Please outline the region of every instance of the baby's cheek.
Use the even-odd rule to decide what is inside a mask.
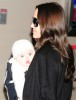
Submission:
[[[31,56],[30,61],[31,62],[32,61],[34,56]]]

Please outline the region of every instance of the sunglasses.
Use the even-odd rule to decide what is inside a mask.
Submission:
[[[37,18],[33,18],[33,21],[34,27],[38,27],[38,19]]]

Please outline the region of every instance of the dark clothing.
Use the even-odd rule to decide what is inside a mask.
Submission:
[[[63,91],[62,98],[61,100],[71,100],[72,91],[73,87],[73,83],[72,80],[68,80],[67,83],[66,81],[63,87]]]
[[[6,84],[4,84],[7,91],[8,100],[18,100],[15,88],[12,77],[11,66],[11,65],[8,61],[7,63],[6,76],[5,83]]]
[[[63,63],[62,65],[60,54],[50,46],[49,42],[48,44],[46,44],[39,49],[36,53],[34,58],[30,66],[26,76],[26,81],[24,86],[23,95],[23,100],[70,100],[71,99],[66,99],[66,95],[68,94],[63,95],[65,94],[64,93],[65,89],[63,88],[66,88],[64,80],[66,79],[64,79],[65,67]],[[65,96],[65,97],[64,99],[62,97],[64,96]]]

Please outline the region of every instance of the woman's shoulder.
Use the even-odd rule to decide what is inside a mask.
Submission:
[[[43,45],[37,52],[37,56],[41,55],[40,56],[42,55],[43,56],[50,56],[52,58],[57,59],[61,59],[59,52],[54,49],[51,45],[47,44]]]

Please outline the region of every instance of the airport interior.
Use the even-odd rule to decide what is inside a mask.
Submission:
[[[33,12],[35,8],[36,5],[39,4],[49,2],[56,2],[58,3],[64,8],[67,20],[68,28],[68,39],[70,43],[73,47],[75,55],[75,67],[76,65],[76,0],[0,0],[0,100],[7,100],[6,97],[6,95],[4,93],[4,84],[5,76],[6,72],[5,74],[7,63],[7,61],[11,53],[11,49],[12,45],[14,42],[15,41],[19,39],[27,39],[31,41],[30,33],[31,27],[30,27],[32,20]],[[71,100],[76,100],[76,79],[73,83],[73,88],[74,86],[73,90]],[[75,76],[76,78],[76,74],[75,72]]]

